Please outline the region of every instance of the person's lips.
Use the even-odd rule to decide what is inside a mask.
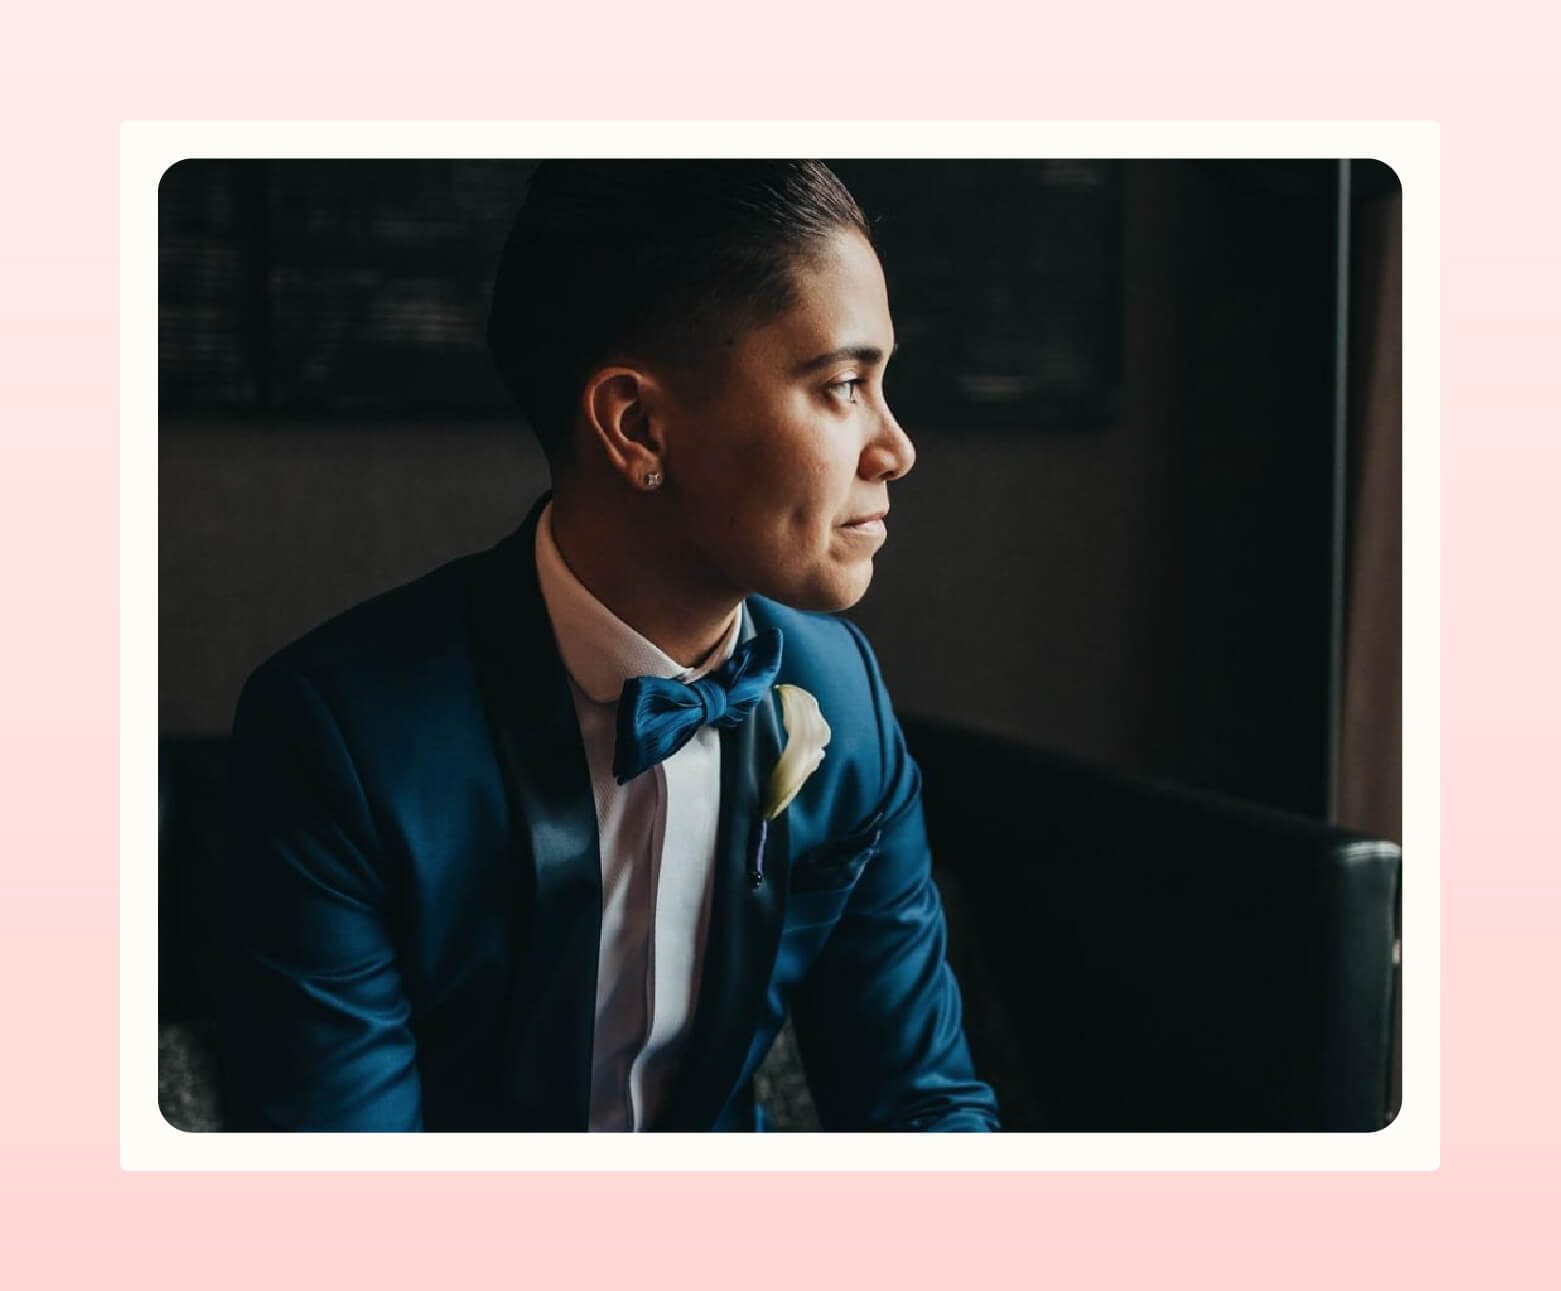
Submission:
[[[872,536],[880,536],[886,534],[884,519],[887,513],[887,507],[852,519],[841,526],[847,532]]]

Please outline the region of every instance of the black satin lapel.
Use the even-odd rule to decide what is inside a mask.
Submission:
[[[705,1131],[712,1127],[733,1090],[754,1037],[757,1020],[776,958],[783,919],[788,857],[786,813],[767,825],[762,861],[764,879],[755,886],[751,876],[761,831],[762,790],[781,751],[780,725],[773,691],[740,726],[721,731],[721,798],[712,902],[693,1024],[667,1104],[650,1128],[669,1131]]]
[[[513,942],[514,978],[506,1027],[507,1087],[514,1100],[512,1129],[585,1130],[588,1125],[602,895],[596,813],[586,757],[571,694],[537,580],[533,543],[544,495],[521,528],[488,552],[475,588],[472,617],[477,676],[507,791],[513,820]]]

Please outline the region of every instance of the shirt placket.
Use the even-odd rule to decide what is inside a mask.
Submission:
[[[631,1131],[640,1131],[644,1126],[647,1069],[652,1041],[656,1035],[657,963],[657,919],[660,903],[661,859],[666,847],[670,791],[664,762],[652,771],[654,798],[647,813],[650,825],[645,834],[644,852],[638,861],[647,871],[644,886],[649,905],[644,917],[644,949],[642,957],[644,1024],[637,1049],[630,1063],[626,1094]]]

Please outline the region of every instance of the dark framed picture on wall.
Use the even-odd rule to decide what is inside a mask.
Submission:
[[[488,291],[499,251],[535,161],[312,161],[191,159],[169,170],[159,192],[159,336],[161,407],[166,415],[208,412],[442,414],[468,418],[503,415],[511,406],[482,342]],[[868,212],[899,312],[896,398],[915,422],[1022,429],[1077,428],[1109,421],[1120,384],[1122,339],[1122,166],[1112,161],[841,161],[832,164]]]

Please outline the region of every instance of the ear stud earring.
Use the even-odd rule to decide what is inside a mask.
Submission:
[[[656,472],[652,471],[645,474],[643,478],[645,487],[649,489],[656,489],[661,483],[663,478],[660,472]]]

